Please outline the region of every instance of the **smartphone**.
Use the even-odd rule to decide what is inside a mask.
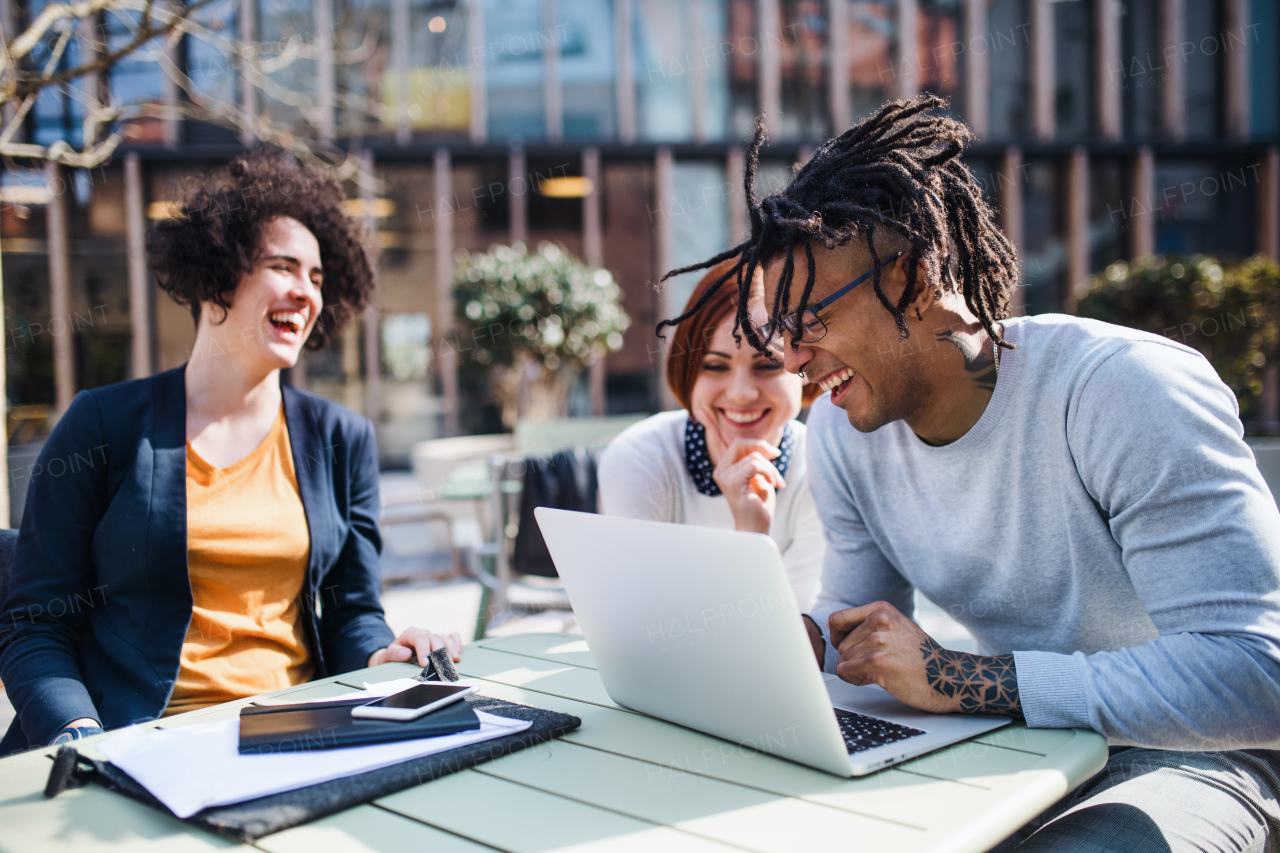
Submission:
[[[435,682],[421,684],[364,705],[353,707],[352,717],[359,718],[404,721],[412,720],[460,699],[475,690],[474,686]]]

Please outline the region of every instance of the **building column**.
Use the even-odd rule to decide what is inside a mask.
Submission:
[[[1028,0],[1031,38],[1029,58],[1031,136],[1042,141],[1051,140],[1055,133],[1054,91],[1055,85],[1054,24],[1054,10],[1052,0]]]
[[[440,347],[438,366],[441,380],[444,415],[443,431],[445,436],[455,436],[459,434],[458,342],[447,343],[447,338],[453,327],[454,308],[452,290],[455,223],[451,203],[453,193],[450,152],[444,147],[435,150],[434,160],[436,276],[439,320],[441,325],[438,339],[445,343]]]
[[[509,238],[511,243],[527,241],[527,208],[528,194],[533,191],[529,178],[524,150],[522,146],[516,144],[511,147],[509,154],[508,187],[509,193]]]
[[[1184,40],[1184,0],[1160,0],[1160,44],[1164,46],[1161,59],[1165,67],[1161,90],[1162,128],[1165,135],[1176,142],[1186,136],[1185,88],[1186,62],[1180,48],[1170,51],[1169,46],[1181,46]]]
[[[390,0],[391,28],[391,54],[394,79],[394,98],[396,117],[396,143],[402,147],[407,146],[412,140],[411,118],[409,114],[410,88],[410,40],[411,28],[409,0]]]
[[[1118,140],[1123,136],[1122,107],[1123,62],[1121,56],[1121,0],[1095,0],[1093,8],[1094,28],[1094,69],[1097,125],[1100,137],[1111,141]]]
[[[142,173],[139,156],[135,151],[125,154],[124,170],[127,258],[131,332],[131,378],[139,378],[151,375],[154,371],[152,353],[152,329],[151,290],[149,286],[145,246],[146,223]]]
[[[318,115],[317,122],[318,135],[323,142],[333,140],[335,128],[335,64],[334,49],[335,33],[333,0],[312,0],[313,16],[315,27],[315,39],[317,78],[316,102]]]
[[[1074,304],[1077,288],[1083,285],[1089,273],[1089,162],[1087,150],[1081,146],[1077,146],[1069,153],[1066,164],[1066,184],[1067,194],[1065,207],[1066,277],[1063,296],[1064,308]]]
[[[240,139],[242,145],[249,147],[255,142],[258,113],[258,90],[252,79],[258,68],[256,53],[250,64],[253,73],[246,73],[246,64],[242,58],[239,72],[240,94],[240,108],[247,122],[246,126],[241,128]],[[241,44],[247,46],[257,44],[256,10],[256,0],[239,0],[237,32]]]
[[[1250,40],[1248,0],[1223,0],[1222,10],[1224,30],[1223,72],[1224,130],[1229,139],[1239,140],[1248,138],[1250,125],[1250,105],[1249,64]]]
[[[602,220],[600,201],[601,174],[599,149],[593,145],[583,150],[582,170],[584,178],[589,182],[590,188],[583,199],[583,241],[585,262],[592,267],[603,267]],[[590,367],[588,376],[593,416],[603,417],[607,412],[606,387],[606,355],[602,354]]]
[[[1257,196],[1257,232],[1254,251],[1280,261],[1280,147],[1272,146],[1263,153]]]
[[[913,98],[920,92],[919,25],[918,0],[898,0],[897,29],[899,63],[896,76],[897,97],[902,98]]]
[[[1020,148],[1011,146],[1005,149],[1000,159],[997,176],[1000,211],[1000,226],[1008,240],[1014,245],[1021,265],[1024,245],[1023,182],[1023,166]],[[1010,312],[1013,317],[1025,314],[1025,286],[1020,276],[1011,300]]]
[[[781,17],[779,0],[757,0],[757,14],[759,22],[759,61],[758,94],[761,111],[764,115],[766,131],[771,140],[778,140],[781,135],[781,62],[780,50]]]
[[[616,63],[616,99],[618,119],[618,138],[625,144],[635,141],[637,131],[633,49],[631,24],[633,11],[632,0],[614,0],[615,61]]]
[[[989,133],[990,92],[990,73],[989,48],[980,54],[972,49],[974,45],[988,43],[988,17],[987,0],[964,0],[963,17],[964,51],[965,74],[964,109],[966,123],[980,140]]]
[[[563,138],[563,100],[562,83],[560,77],[560,44],[557,37],[557,21],[556,0],[542,0],[541,6],[542,26],[544,32],[543,67],[544,108],[546,124],[546,135],[549,142],[556,143]]]
[[[485,43],[484,15],[483,0],[470,0],[467,4],[467,42],[469,50],[470,78],[469,84],[470,102],[470,138],[473,143],[484,143],[487,139],[487,47]]]
[[[375,278],[375,297],[373,302],[366,307],[363,314],[365,367],[364,388],[364,414],[374,425],[376,431],[381,423],[382,405],[380,337],[380,293],[376,285],[378,271],[375,264],[373,271]],[[361,181],[360,190],[363,223],[369,234],[376,235],[376,221],[373,214],[373,180],[375,161],[372,151],[366,148],[362,153],[361,170],[369,176],[368,180]],[[440,211],[438,200],[435,210]]]
[[[657,149],[655,156],[655,200],[658,213],[656,241],[657,267],[659,278],[673,268],[672,238],[669,214],[674,194],[674,160],[671,147],[662,146]],[[659,361],[656,372],[660,403],[664,410],[675,410],[679,405],[665,380],[666,345],[670,344],[671,334],[668,330],[664,344],[659,349]],[[671,304],[671,288],[668,282],[658,292],[658,313],[663,320],[675,317],[679,307]]]
[[[728,150],[726,160],[726,181],[728,185],[728,197],[727,201],[728,213],[729,239],[730,245],[737,245],[747,239],[750,235],[749,213],[746,200],[744,183],[745,163],[745,154],[742,148],[735,145]]]
[[[832,134],[838,136],[851,127],[850,102],[848,23],[848,0],[828,0],[827,6],[828,22],[828,46],[830,59],[828,70],[829,111],[832,124]]]
[[[700,144],[707,140],[706,76],[705,72],[706,55],[692,59],[689,63],[690,85],[690,100],[692,116],[693,142]],[[706,44],[702,25],[705,12],[704,5],[705,0],[688,0],[687,5],[689,41],[694,46]]]
[[[1280,148],[1271,145],[1264,154],[1258,191],[1258,232],[1255,251],[1280,261]],[[1260,403],[1262,420],[1273,427],[1280,426],[1280,365],[1271,363],[1264,366],[1262,378],[1263,385]]]
[[[181,131],[181,120],[178,110],[181,93],[177,82],[170,73],[163,73],[161,82],[162,128],[162,144],[167,148],[177,148]],[[178,46],[166,38],[161,47],[164,64],[170,68],[180,72]]]
[[[1155,250],[1154,183],[1154,156],[1150,146],[1142,146],[1134,157],[1131,167],[1131,178],[1132,194],[1129,213],[1130,243],[1130,260],[1153,254]]]
[[[47,328],[53,339],[53,361],[56,414],[59,419],[71,404],[76,392],[73,340],[71,331],[69,223],[67,218],[66,201],[71,189],[69,176],[61,166],[53,162],[46,162],[46,180],[51,193],[47,206],[48,264],[50,287],[50,318]],[[61,320],[62,333],[55,332],[54,323]]]

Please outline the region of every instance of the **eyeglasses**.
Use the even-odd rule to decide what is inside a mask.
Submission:
[[[882,261],[870,270],[859,276],[824,299],[805,308],[804,313],[813,315],[801,320],[801,312],[797,311],[782,318],[777,323],[769,322],[757,328],[756,333],[771,350],[781,353],[784,347],[783,332],[791,340],[798,343],[813,343],[823,338],[827,332],[827,326],[817,314],[851,291],[873,275],[880,269],[892,263],[906,252],[899,252]]]

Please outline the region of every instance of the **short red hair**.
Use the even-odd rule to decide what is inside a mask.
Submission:
[[[683,408],[690,410],[693,387],[701,370],[703,357],[720,324],[735,315],[738,302],[738,289],[736,280],[731,279],[723,283],[697,313],[675,326],[666,364],[667,382],[674,396]],[[696,285],[683,311],[688,312],[715,281],[728,272],[737,261],[730,259],[709,270]],[[809,406],[821,393],[819,386],[806,383],[802,390],[802,406]],[[762,282],[764,273],[757,267],[756,276]]]

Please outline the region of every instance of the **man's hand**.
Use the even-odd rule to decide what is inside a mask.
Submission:
[[[384,663],[410,661],[416,650],[418,666],[426,666],[430,652],[442,648],[447,648],[453,661],[458,662],[461,658],[461,639],[459,634],[451,633],[443,636],[418,628],[408,628],[388,647],[371,654],[367,665],[371,667]]]
[[[983,656],[944,649],[908,618],[887,602],[878,602],[833,613],[828,622],[832,642],[840,652],[837,676],[854,685],[877,684],[904,703],[921,710],[939,713],[986,713],[1022,716],[1013,655]]]

